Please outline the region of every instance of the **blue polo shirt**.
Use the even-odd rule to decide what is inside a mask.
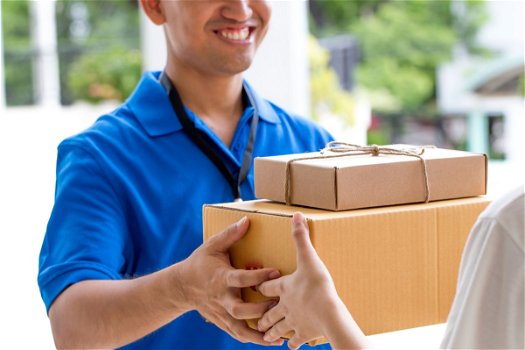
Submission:
[[[231,188],[221,173],[184,132],[172,107],[166,92],[158,81],[159,72],[146,72],[130,98],[114,111],[101,117],[88,129],[63,141],[58,148],[55,201],[40,255],[38,281],[42,297],[48,310],[55,298],[68,286],[83,280],[117,280],[142,276],[163,269],[188,257],[202,242],[202,204],[233,201]],[[332,138],[327,132],[306,119],[292,116],[259,96],[246,84],[253,97],[260,117],[256,133],[253,157],[320,150]],[[260,348],[256,345],[239,343],[214,325],[206,322],[196,311],[192,311],[127,347],[131,349],[157,349]],[[234,174],[238,174],[249,132],[255,106],[248,106],[240,119],[230,147],[226,146],[196,115],[186,108],[189,116],[198,128],[209,134],[224,161]],[[254,199],[253,166],[240,188],[244,200]]]

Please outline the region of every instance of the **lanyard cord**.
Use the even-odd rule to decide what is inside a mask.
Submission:
[[[246,89],[245,90],[249,100],[254,109],[254,114],[252,118],[250,129],[249,138],[245,148],[239,173],[238,180],[236,181],[221,157],[211,145],[212,140],[201,130],[197,129],[187,114],[180,97],[174,85],[163,71],[160,76],[159,81],[167,91],[170,99],[171,104],[182,126],[186,133],[216,167],[228,182],[231,188],[233,197],[235,201],[241,201],[241,197],[240,186],[248,174],[251,164],[259,115],[251,93]]]

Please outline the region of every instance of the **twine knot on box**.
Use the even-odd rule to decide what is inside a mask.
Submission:
[[[380,155],[397,155],[415,157],[419,159],[422,165],[422,170],[425,188],[425,203],[429,202],[430,194],[427,168],[425,160],[422,156],[426,148],[434,148],[434,146],[411,146],[389,147],[374,145],[370,145],[362,146],[339,141],[331,141],[322,149],[318,155],[307,156],[288,160],[286,164],[285,185],[285,200],[287,205],[291,205],[291,196],[292,192],[291,185],[291,164],[297,161],[316,159],[322,159],[363,155],[379,156]]]

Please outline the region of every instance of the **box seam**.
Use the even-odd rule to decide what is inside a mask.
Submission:
[[[485,189],[484,194],[488,193],[487,192],[488,176],[488,156],[486,154],[482,154],[484,155],[485,163]]]
[[[436,288],[436,298],[435,309],[436,321],[439,322],[441,316],[440,314],[441,306],[440,308],[441,303],[440,296],[440,230],[439,232],[440,227],[439,223],[440,217],[438,208],[434,208],[435,218],[435,228],[434,230],[435,234],[436,254],[435,258],[436,268],[435,282]]]
[[[334,184],[335,202],[335,209],[337,210],[339,209],[338,192],[338,171],[339,169],[336,165],[334,168]]]
[[[288,218],[293,217],[293,214],[275,213],[276,212],[269,213],[264,211],[256,210],[245,209],[233,208],[231,207],[218,204],[212,204],[208,205],[204,205],[204,208],[217,208],[225,210],[235,211],[249,213],[260,214],[270,216],[286,217]]]

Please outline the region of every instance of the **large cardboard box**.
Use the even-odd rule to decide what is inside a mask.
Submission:
[[[260,267],[276,267],[284,274],[290,274],[296,269],[295,250],[291,233],[291,219],[294,211],[302,211],[307,219],[313,245],[330,272],[340,296],[365,334],[373,334],[445,322],[455,293],[457,274],[464,243],[470,230],[481,211],[486,207],[489,201],[483,197],[475,197],[429,203],[336,212],[290,206],[268,201],[252,201],[204,206],[203,212],[204,240],[245,216],[250,219],[249,233],[230,250],[231,262],[236,268],[249,269]],[[244,300],[259,301],[265,298],[249,287],[242,290]],[[251,326],[255,325],[256,320],[252,320]]]
[[[477,196],[486,194],[487,157],[482,154],[436,148],[425,148],[422,157],[426,164],[426,173],[421,159],[414,156],[385,154],[375,156],[368,154],[342,156],[338,153],[336,158],[325,157],[334,153],[322,155],[318,152],[255,158],[254,163],[255,197],[291,204],[331,210],[341,210],[424,202],[428,196],[429,201]],[[428,180],[428,193],[425,184],[425,175]],[[287,177],[287,165],[290,171]],[[290,189],[286,195],[286,187]],[[312,159],[303,158],[319,157]]]

